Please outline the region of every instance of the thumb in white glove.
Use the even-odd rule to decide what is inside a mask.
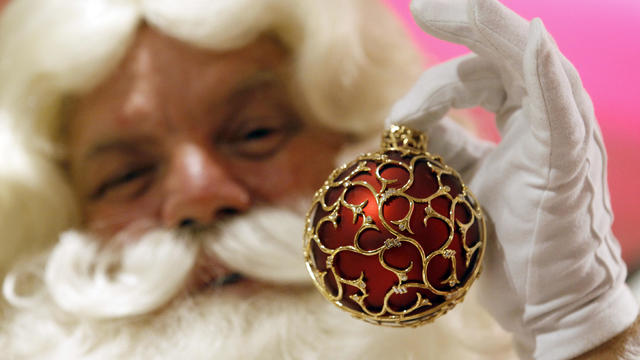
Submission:
[[[443,156],[453,168],[457,166],[488,215],[489,236],[481,286],[482,301],[502,326],[513,333],[522,358],[563,359],[581,354],[613,337],[632,324],[638,313],[638,306],[624,282],[626,271],[617,241],[611,231],[612,217],[606,180],[606,154],[591,102],[576,71],[559,51],[539,19],[529,23],[493,0],[422,0],[412,2],[412,10],[418,24],[428,33],[443,39],[466,45],[477,54],[456,59],[428,70],[406,97],[396,104],[387,122],[425,129],[431,133],[430,151]],[[495,149],[473,138],[442,117],[452,107],[469,107],[481,105],[494,112],[503,139]]]

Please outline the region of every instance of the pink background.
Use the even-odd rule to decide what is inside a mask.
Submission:
[[[609,155],[608,167],[612,201],[615,214],[614,231],[622,244],[623,256],[631,268],[640,267],[640,212],[637,207],[640,196],[640,123],[640,33],[640,0],[564,0],[501,0],[501,2],[525,18],[540,17],[549,31],[553,35],[562,51],[576,67],[581,74],[585,87],[592,97]],[[389,4],[402,18],[413,38],[428,55],[431,63],[443,61],[468,52],[466,48],[439,40],[422,32],[415,24],[409,12],[409,0],[386,0]],[[479,118],[487,118],[488,114],[474,109]],[[496,137],[490,130],[489,137]]]

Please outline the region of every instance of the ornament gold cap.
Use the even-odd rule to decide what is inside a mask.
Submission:
[[[381,144],[382,151],[391,150],[413,150],[422,153],[427,152],[427,137],[423,132],[401,125],[391,125],[391,127],[383,133]]]

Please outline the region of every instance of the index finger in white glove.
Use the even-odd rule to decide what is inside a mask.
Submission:
[[[572,87],[558,56],[559,52],[538,19],[531,24],[526,47],[520,59],[527,93],[526,108],[528,115],[526,119],[506,116],[516,106],[521,108],[522,104],[505,105],[508,95],[504,81],[494,61],[474,55],[463,56],[433,67],[425,72],[407,95],[395,104],[386,123],[400,123],[431,132],[436,123],[452,108],[464,108],[480,105],[492,112],[505,113],[504,120],[497,123],[504,137],[516,136],[521,137],[522,133],[505,131],[509,128],[507,121],[528,121],[534,137],[539,144],[536,148],[551,150],[540,154],[539,158],[533,159],[535,163],[546,164],[545,168],[559,162],[555,168],[563,170],[569,178],[583,162],[586,154],[585,147],[592,140],[586,133],[592,133],[593,122],[582,117],[572,94]],[[474,141],[462,134],[450,143],[442,143],[433,151],[447,157],[453,148],[466,147]],[[468,161],[462,160],[452,166],[467,166]],[[539,152],[530,152],[531,157]],[[444,123],[436,126],[445,127]]]
[[[524,19],[495,0],[413,0],[411,4],[412,13],[416,22],[428,33],[441,39],[461,44],[466,46],[480,56],[487,59],[491,59],[498,68],[508,68],[510,72],[520,83],[524,82],[523,58],[527,47],[531,42],[529,27],[529,23]],[[592,104],[588,95],[584,89],[578,73],[568,60],[558,51],[557,53],[581,114],[585,118],[594,119]],[[554,47],[553,39],[549,38]]]
[[[393,124],[402,124],[437,136],[429,139],[428,143],[429,151],[444,157],[446,163],[455,168],[465,180],[471,179],[479,159],[481,159],[495,146],[491,143],[477,139],[451,120],[442,118],[452,108],[465,108],[480,105],[492,111],[497,111],[506,99],[506,94],[499,75],[491,62],[474,55],[463,56],[431,68],[424,73],[410,91],[394,105],[386,121],[387,127]]]
[[[409,125],[427,127],[438,121],[452,108],[467,108],[479,105],[493,112],[497,112],[503,104],[506,98],[506,93],[499,74],[492,62],[475,55],[466,55],[432,67],[423,74],[409,92],[394,105],[387,120],[387,126],[393,123],[401,123]]]
[[[593,124],[591,103],[587,100],[576,72],[561,54],[539,20],[534,20],[531,24],[495,0],[414,0],[411,5],[414,18],[424,30],[440,38],[465,45],[490,63],[474,67],[480,72],[493,66],[495,73],[508,67],[510,73],[501,75],[508,99],[503,101],[503,110],[488,108],[498,114],[498,125],[504,136],[509,136],[503,131],[511,126],[503,123],[510,116],[500,116],[502,111],[508,112],[513,108],[524,107],[528,112],[531,129],[544,147],[551,149],[551,163],[562,162],[566,170],[575,171],[566,166],[567,161],[577,164],[583,161],[585,156],[585,144],[591,140]],[[476,104],[483,105],[477,101],[478,93],[469,97],[469,92],[459,91],[468,87],[460,87],[451,95],[456,98],[451,104],[461,103],[460,98],[473,99]],[[513,89],[519,83],[524,93]],[[528,96],[527,103],[521,104],[522,96]],[[580,101],[575,101],[574,92],[579,94]],[[459,63],[456,72],[464,71]],[[554,138],[563,140],[554,142]]]
[[[441,39],[465,45],[480,56],[491,59],[497,64],[505,64],[517,73],[521,75],[522,55],[526,46],[528,34],[528,22],[499,3],[493,0],[412,0],[411,5],[411,11],[417,24],[426,32]]]

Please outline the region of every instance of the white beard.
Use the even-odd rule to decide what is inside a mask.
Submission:
[[[509,339],[476,304],[472,297],[435,323],[416,329],[394,329],[378,327],[353,319],[322,298],[312,285],[304,267],[301,252],[303,218],[293,213],[263,208],[226,225],[214,236],[197,236],[197,241],[163,231],[151,231],[135,243],[120,249],[98,249],[95,240],[76,232],[67,232],[42,265],[34,262],[20,266],[5,285],[5,294],[17,308],[8,310],[0,336],[0,349],[12,359],[256,359],[394,359],[409,358],[432,359],[500,359],[513,357]],[[261,282],[245,282],[207,290],[195,295],[184,294],[184,284],[190,275],[199,247],[210,250],[234,270]],[[28,296],[18,296],[18,290],[25,291],[21,283],[30,283]]]

